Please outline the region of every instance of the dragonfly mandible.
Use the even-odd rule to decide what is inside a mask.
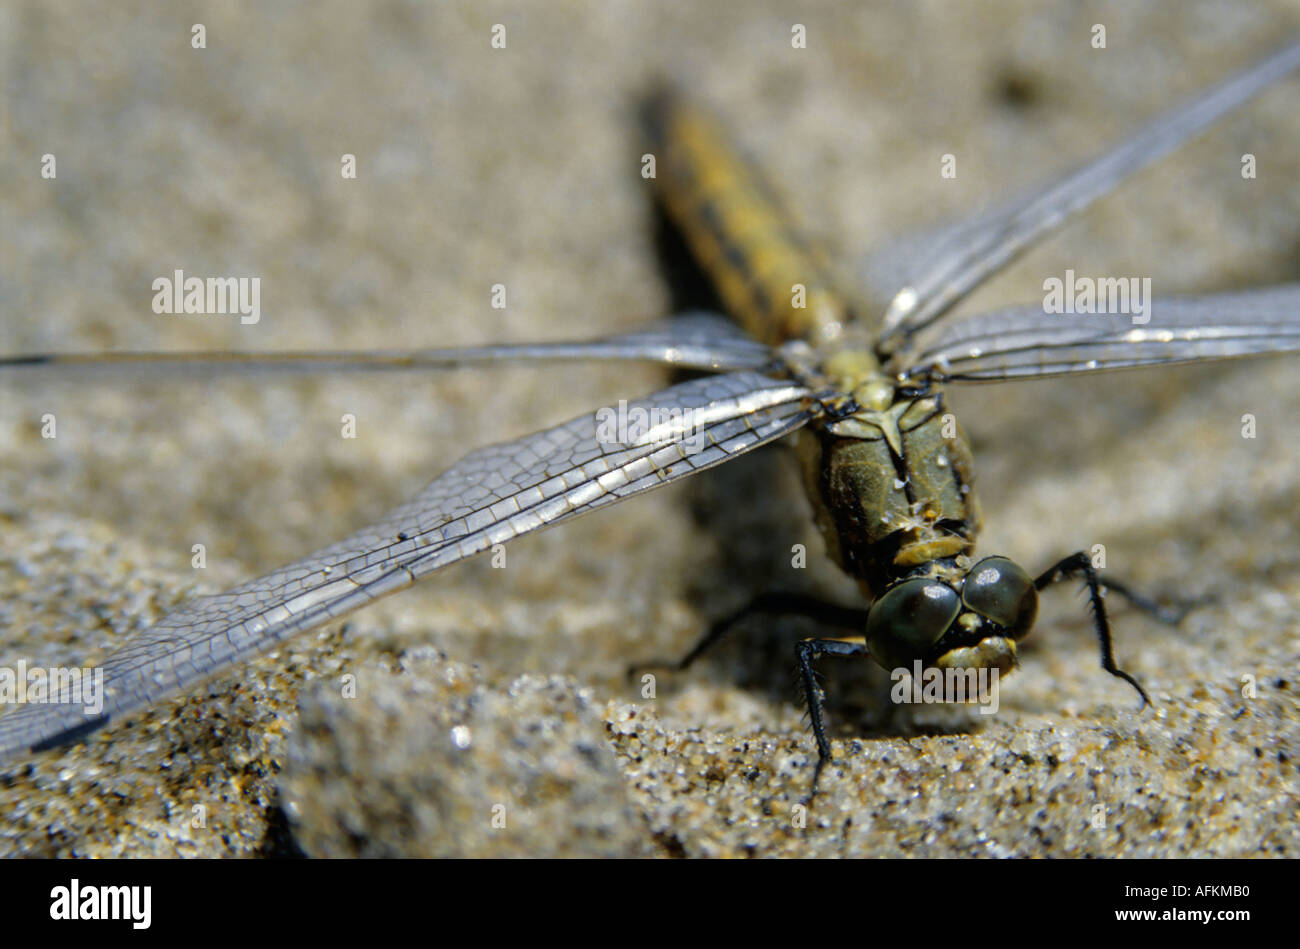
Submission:
[[[1038,591],[1065,577],[1082,577],[1088,586],[1104,669],[1143,689],[1114,659],[1102,592],[1105,587],[1157,608],[1114,582],[1101,581],[1084,556],[1071,555],[1034,577],[1005,557],[972,558],[979,523],[969,448],[959,429],[947,432],[942,384],[998,382],[1300,351],[1300,285],[1157,302],[1140,326],[1127,313],[1068,318],[1035,305],[954,320],[951,310],[970,292],[1083,207],[1300,66],[1297,42],[1163,114],[1141,131],[1060,180],[928,239],[877,257],[876,276],[896,290],[877,326],[835,290],[819,258],[801,242],[705,113],[667,92],[650,107],[659,192],[741,327],[713,314],[696,314],[603,340],[452,351],[162,355],[140,354],[17,356],[0,361],[2,369],[249,366],[307,370],[447,367],[586,359],[645,360],[705,373],[620,407],[592,412],[539,433],[472,452],[375,524],[278,570],[216,595],[198,597],[123,644],[103,662],[106,694],[102,711],[90,718],[73,702],[20,705],[0,715],[0,759],[36,752],[79,739],[431,573],[521,536],[684,478],[798,432],[807,483],[830,554],[859,582],[870,603],[857,638],[807,640],[796,646],[821,763],[831,755],[812,665],[819,656],[870,656],[883,665],[920,663],[1008,671],[1033,622]]]

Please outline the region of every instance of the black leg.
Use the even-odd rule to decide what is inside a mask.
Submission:
[[[658,659],[630,666],[627,674],[631,679],[640,671],[650,668],[667,668],[681,671],[686,669],[749,616],[757,614],[778,615],[800,615],[808,617],[824,625],[852,630],[859,634],[865,626],[867,609],[847,607],[827,602],[806,594],[773,592],[760,594],[740,609],[714,623],[694,646],[679,660]]]
[[[818,773],[822,764],[831,758],[831,747],[826,735],[824,715],[824,692],[817,681],[814,662],[823,656],[831,656],[839,658],[865,657],[869,655],[865,643],[828,639],[808,639],[796,643],[795,650],[800,679],[804,690],[808,713],[819,751]]]
[[[1100,581],[1091,561],[1085,552],[1081,551],[1065,558],[1045,572],[1035,580],[1035,588],[1040,591],[1048,586],[1066,579],[1082,576],[1085,580],[1088,590],[1095,628],[1099,642],[1102,668],[1109,673],[1122,679],[1134,687],[1142,698],[1144,707],[1151,702],[1148,695],[1135,678],[1117,667],[1114,660],[1111,633],[1101,590],[1103,586],[1116,591],[1144,609],[1143,602],[1159,609],[1158,605],[1144,597],[1135,596],[1131,591],[1115,583]]]
[[[1100,585],[1107,590],[1111,590],[1125,598],[1130,604],[1146,613],[1157,621],[1170,625],[1178,625],[1191,610],[1212,600],[1207,596],[1196,599],[1178,600],[1171,604],[1165,604],[1137,592],[1126,585],[1114,580],[1099,578]]]

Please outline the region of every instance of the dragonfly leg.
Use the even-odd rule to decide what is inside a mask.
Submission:
[[[1135,688],[1143,700],[1143,707],[1151,703],[1147,693],[1136,679],[1115,664],[1110,626],[1104,603],[1102,587],[1111,588],[1146,610],[1144,603],[1159,609],[1158,605],[1145,597],[1135,596],[1132,591],[1114,583],[1101,581],[1086,552],[1080,551],[1062,560],[1046,571],[1035,580],[1035,586],[1038,591],[1063,580],[1083,577],[1087,587],[1094,624],[1099,643],[1102,669],[1127,682]]]
[[[1101,579],[1100,584],[1105,590],[1113,591],[1121,596],[1131,604],[1156,620],[1167,625],[1178,625],[1194,609],[1211,601],[1213,597],[1207,596],[1198,598],[1177,600],[1172,603],[1162,603],[1153,598],[1137,592],[1125,584],[1109,579]]]
[[[679,671],[685,670],[748,617],[755,615],[798,615],[808,617],[823,625],[853,630],[857,634],[864,630],[867,612],[864,608],[847,607],[827,602],[807,594],[784,592],[769,592],[758,595],[743,607],[713,623],[696,644],[679,660],[658,659],[630,666],[628,673],[630,678],[646,668],[667,668]]]
[[[818,777],[825,762],[831,759],[831,747],[826,734],[824,712],[825,695],[817,679],[814,662],[823,656],[842,658],[867,657],[869,653],[865,643],[830,639],[805,639],[796,644],[795,651],[799,674],[804,693],[809,716],[818,747],[819,761],[817,768]]]

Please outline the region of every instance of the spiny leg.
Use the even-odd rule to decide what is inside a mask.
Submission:
[[[679,660],[657,659],[630,666],[628,672],[629,679],[646,668],[667,668],[681,671],[686,669],[748,617],[756,614],[805,616],[823,625],[853,630],[856,634],[865,627],[867,609],[846,607],[824,601],[808,594],[773,592],[760,594],[743,607],[715,622],[692,648]]]
[[[1118,667],[1114,660],[1110,626],[1105,608],[1101,587],[1114,590],[1127,598],[1137,606],[1154,614],[1161,609],[1158,604],[1116,583],[1101,581],[1086,552],[1080,551],[1062,560],[1046,571],[1034,581],[1036,589],[1040,591],[1048,586],[1066,579],[1082,576],[1086,582],[1096,631],[1100,648],[1102,668],[1109,673],[1126,681],[1136,689],[1143,700],[1143,707],[1151,703],[1147,693],[1135,678]]]
[[[1111,579],[1098,579],[1104,589],[1113,591],[1124,598],[1133,606],[1141,610],[1159,622],[1169,625],[1178,625],[1193,609],[1212,601],[1212,597],[1207,595],[1193,599],[1177,600],[1172,603],[1167,604],[1135,591],[1127,585]]]
[[[807,709],[819,752],[819,758],[813,778],[812,787],[814,795],[823,767],[831,758],[831,746],[826,734],[824,715],[824,692],[817,681],[814,662],[822,656],[830,656],[840,658],[867,657],[869,653],[865,643],[830,639],[806,639],[796,644],[795,650],[800,678],[805,694]]]

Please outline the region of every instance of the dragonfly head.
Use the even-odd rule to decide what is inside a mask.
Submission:
[[[1034,582],[1022,568],[1007,558],[994,556],[981,559],[953,582],[933,577],[910,577],[893,584],[871,605],[866,622],[866,642],[871,655],[884,669],[911,668],[915,662],[943,668],[995,668],[1005,675],[1016,665],[1016,643],[1030,631],[1037,614],[1038,596]]]

